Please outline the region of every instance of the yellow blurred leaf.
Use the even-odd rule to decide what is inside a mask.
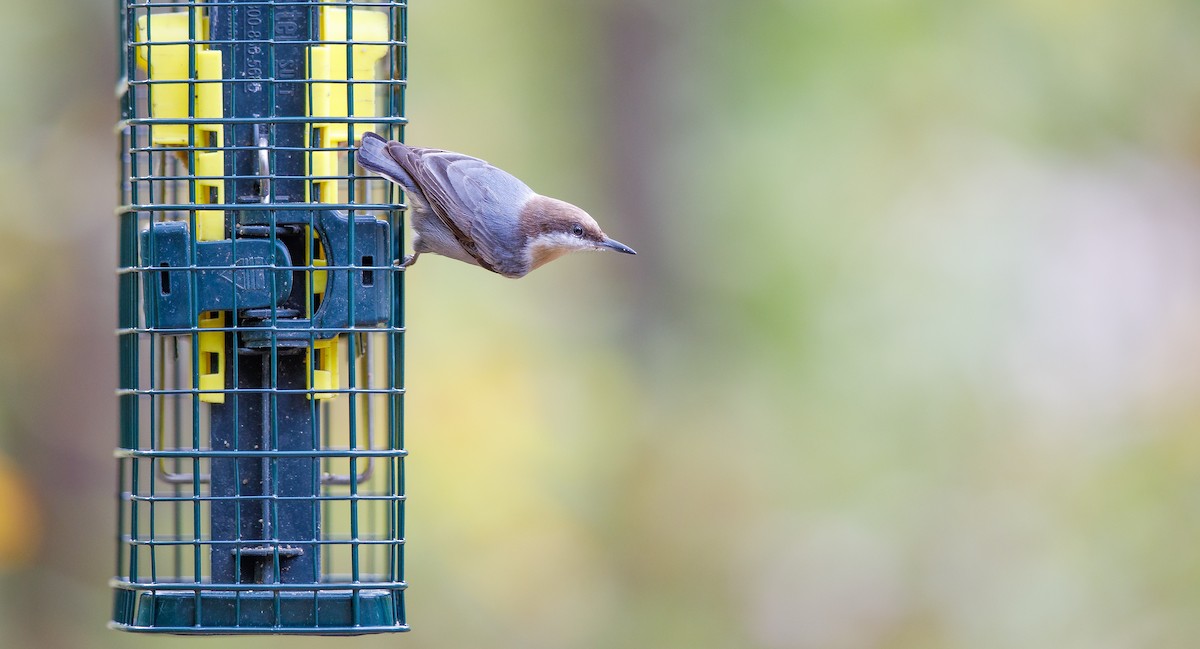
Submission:
[[[33,489],[27,479],[7,456],[0,456],[0,569],[21,565],[29,562],[34,557],[41,532],[41,516],[35,500]]]

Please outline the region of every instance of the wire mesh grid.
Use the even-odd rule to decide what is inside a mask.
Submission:
[[[403,281],[392,261],[401,255],[402,195],[386,180],[355,175],[354,146],[366,130],[402,139],[406,69],[406,2],[132,2],[120,3],[120,227],[119,286],[120,413],[118,537],[112,627],[126,630],[183,633],[359,633],[405,630],[403,559]]]

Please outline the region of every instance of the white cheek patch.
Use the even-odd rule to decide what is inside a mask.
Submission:
[[[567,251],[582,249],[592,247],[590,243],[578,237],[565,233],[551,233],[541,235],[535,240],[534,245],[554,249],[563,249]]]
[[[535,268],[568,253],[575,251],[595,249],[592,243],[567,233],[550,233],[540,235],[530,242],[528,255],[531,265]]]

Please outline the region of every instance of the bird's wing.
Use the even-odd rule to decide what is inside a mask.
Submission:
[[[431,208],[453,234],[463,248],[485,268],[496,271],[498,266],[506,268],[517,262],[523,237],[515,228],[518,213],[533,191],[518,179],[480,159],[453,152],[389,143],[388,150],[421,189]]]

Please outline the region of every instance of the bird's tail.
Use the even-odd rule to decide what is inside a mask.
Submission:
[[[361,144],[356,153],[356,160],[360,166],[367,170],[378,174],[400,185],[408,192],[413,192],[417,190],[416,185],[408,174],[389,152],[389,146],[404,146],[390,141],[372,132],[367,132],[362,135]]]

